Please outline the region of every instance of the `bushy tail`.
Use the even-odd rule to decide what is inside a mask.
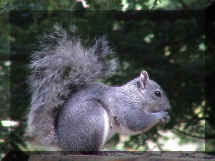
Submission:
[[[32,98],[30,112],[28,118],[28,124],[27,133],[41,143],[47,145],[56,144],[55,128],[55,124],[57,113],[69,96],[81,87],[94,81],[111,75],[116,68],[117,63],[116,59],[105,58],[113,53],[104,37],[96,40],[95,45],[89,48],[84,48],[81,44],[80,39],[76,39],[74,38],[70,40],[66,32],[61,30],[62,31],[57,31],[52,34],[47,36],[45,41],[41,41],[41,50],[37,51],[33,53],[30,68],[32,72],[29,79],[32,94]]]

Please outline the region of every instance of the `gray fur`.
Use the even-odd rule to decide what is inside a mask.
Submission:
[[[57,112],[73,92],[85,85],[105,77],[111,76],[115,69],[117,64],[117,59],[110,59],[109,61],[105,61],[106,56],[113,54],[104,37],[98,39],[93,47],[87,49],[82,46],[79,39],[68,40],[68,36],[65,31],[57,31],[54,33],[47,36],[48,42],[55,42],[55,45],[41,42],[42,45],[40,50],[33,53],[30,66],[32,73],[29,78],[29,82],[32,93],[32,97],[30,113],[28,117],[28,126],[27,131],[28,135],[36,137],[36,140],[46,145],[52,144],[56,144],[55,124]]]
[[[167,110],[170,110],[170,105],[164,92],[156,82],[150,79],[146,71],[143,71],[140,76],[119,87],[113,87],[105,85],[101,83],[96,83],[96,80],[110,76],[116,68],[117,62],[115,59],[106,60],[106,55],[113,54],[112,50],[108,47],[107,42],[104,38],[97,40],[94,46],[90,48],[85,48],[81,45],[80,40],[69,40],[66,33],[64,31],[57,34],[58,39],[54,36],[48,36],[56,42],[54,47],[50,45],[45,46],[39,51],[34,53],[32,57],[32,62],[30,66],[32,73],[29,80],[31,86],[32,94],[31,108],[28,118],[28,132],[44,145],[57,145],[64,150],[77,151],[87,151],[98,150],[114,133],[130,134],[134,134],[146,131],[160,122],[166,122],[169,118]]]

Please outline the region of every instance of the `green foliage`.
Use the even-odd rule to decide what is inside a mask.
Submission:
[[[6,119],[10,116],[8,116],[10,103],[9,100],[9,65],[9,61],[0,61],[0,97],[0,119],[0,151],[8,151],[9,149],[8,144],[10,140],[9,139],[10,133],[9,128],[3,127],[2,123],[1,122],[2,119]],[[2,154],[0,152],[0,160],[2,156],[1,156]]]
[[[7,115],[9,107],[9,82],[10,84],[9,79],[9,66],[10,62],[8,61],[0,61],[0,91],[1,95],[0,100],[0,107],[3,107],[1,108],[0,109],[0,118],[7,118]]]
[[[82,8],[87,8],[90,10],[131,10],[136,9],[134,10],[153,9],[165,9],[167,10],[172,9],[176,10],[177,9],[198,9],[205,8],[212,2],[209,0],[191,0],[187,1],[183,0],[107,0],[109,1],[103,0],[44,0],[0,0],[0,11],[2,12],[8,12],[12,10],[22,10],[47,11],[55,11],[64,10],[71,11],[78,10]]]

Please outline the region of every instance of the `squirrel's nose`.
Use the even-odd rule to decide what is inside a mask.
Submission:
[[[164,110],[169,113],[171,112],[171,109],[166,109],[168,110]]]
[[[171,105],[168,103],[167,103],[164,108],[165,111],[169,113],[171,110]]]
[[[167,113],[171,112],[171,106],[169,104],[167,107],[166,105],[166,110],[165,111],[169,112]]]

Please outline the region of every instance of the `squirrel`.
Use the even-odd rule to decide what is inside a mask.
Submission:
[[[29,67],[31,71],[29,78],[29,82],[32,95],[30,109],[27,122],[27,133],[36,139],[36,141],[45,145],[56,145],[61,149],[67,151],[74,151],[78,152],[85,151],[98,151],[115,133],[132,135],[147,131],[160,122],[166,123],[170,118],[168,113],[171,107],[165,93],[157,83],[149,78],[147,71],[142,71],[139,76],[135,78],[123,85],[119,86],[109,86],[97,81],[98,80],[112,76],[116,68],[118,61],[114,58],[108,57],[114,53],[108,44],[107,40],[103,37],[96,40],[94,45],[90,47],[84,47],[79,38],[70,38],[65,30],[48,35],[48,42],[42,43],[40,49],[32,54]]]

